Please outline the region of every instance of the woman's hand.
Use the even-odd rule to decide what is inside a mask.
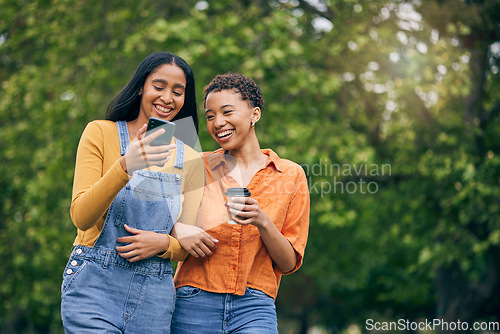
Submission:
[[[170,244],[169,236],[165,234],[161,234],[150,231],[146,231],[130,227],[125,224],[123,228],[134,235],[130,236],[122,237],[115,239],[119,243],[129,243],[124,246],[116,246],[115,248],[119,253],[120,256],[126,259],[130,262],[134,262],[148,258],[167,251]]]
[[[273,224],[271,220],[267,215],[260,207],[258,203],[254,198],[248,197],[232,197],[230,201],[226,204],[229,208],[235,222],[242,225],[246,225],[251,224],[259,228],[263,226],[264,224],[269,223]]]
[[[296,253],[288,239],[285,238],[268,215],[261,209],[257,201],[250,197],[233,197],[231,201],[226,204],[229,208],[235,222],[242,225],[252,224],[258,228],[261,238],[264,243],[269,254],[275,263],[283,273],[287,273],[293,270],[296,264],[297,258]]]
[[[196,226],[179,223],[177,222],[174,226],[171,233],[173,237],[177,239],[182,247],[192,256],[196,258],[210,256],[216,250],[217,246],[218,240],[214,238],[206,232],[201,228]]]
[[[145,123],[139,130],[130,144],[129,149],[125,155],[119,159],[124,170],[130,175],[135,171],[153,166],[157,166],[162,167],[170,159],[171,150],[175,148],[175,144],[156,146],[151,146],[150,143],[165,132],[165,129],[160,129],[145,137],[147,126]]]

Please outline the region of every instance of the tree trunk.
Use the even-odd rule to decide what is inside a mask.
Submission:
[[[476,317],[478,309],[490,299],[494,297],[494,291],[499,279],[498,254],[498,249],[491,249],[487,255],[488,259],[488,268],[486,273],[477,281],[471,281],[462,271],[460,267],[456,262],[448,266],[442,266],[438,268],[436,277],[437,303],[437,313],[436,320],[441,321],[441,325],[434,329],[441,333],[471,333],[473,322],[478,320]]]

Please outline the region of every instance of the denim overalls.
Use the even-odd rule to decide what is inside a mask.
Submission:
[[[184,144],[176,138],[176,150],[174,166],[178,173],[170,174],[155,171],[141,170],[135,172],[132,178],[118,194],[110,206],[103,228],[98,239],[93,247],[75,246],[63,274],[61,312],[64,328],[67,333],[169,333],[171,320],[175,304],[175,291],[170,260],[166,260],[156,256],[133,263],[119,256],[115,248],[118,244],[115,239],[129,234],[124,228],[124,224],[136,228],[166,234],[170,232],[180,212],[181,200],[181,171],[184,163]],[[126,122],[120,120],[117,124],[122,157],[127,151],[129,146],[129,137]]]

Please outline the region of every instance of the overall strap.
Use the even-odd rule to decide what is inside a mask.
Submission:
[[[175,158],[174,167],[178,169],[183,169],[184,164],[185,146],[184,147],[185,144],[180,140],[176,138],[175,137],[176,147],[176,153]]]
[[[126,121],[117,121],[116,123],[118,130],[120,144],[121,156],[125,155],[127,153],[129,146],[129,135],[127,126]]]

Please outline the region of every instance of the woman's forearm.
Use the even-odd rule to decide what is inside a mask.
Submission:
[[[120,190],[125,186],[128,181],[128,177],[120,165],[118,160],[107,173],[95,183],[89,186],[85,189],[77,190],[71,205],[70,212],[72,220],[76,227],[83,231],[92,227],[105,213]],[[74,177],[80,177],[78,174]]]
[[[269,217],[266,216],[264,223],[257,225],[262,239],[272,259],[284,274],[293,270],[296,264],[297,259],[295,251],[289,241],[281,233],[274,224]]]

